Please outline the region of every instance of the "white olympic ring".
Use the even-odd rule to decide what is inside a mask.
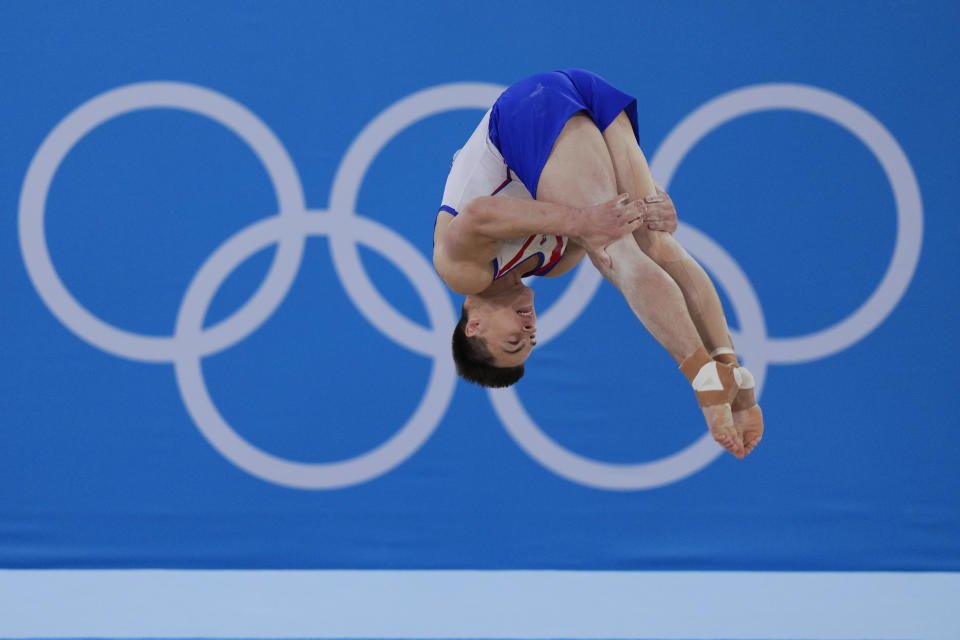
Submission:
[[[441,420],[452,397],[455,380],[454,366],[445,350],[435,340],[433,353],[434,363],[427,391],[416,412],[394,436],[373,450],[349,460],[331,463],[302,463],[285,460],[264,452],[242,439],[219,414],[208,394],[197,351],[176,359],[175,368],[179,388],[190,415],[211,444],[237,466],[263,479],[292,487],[326,489],[348,486],[382,475],[412,455],[433,432]],[[261,221],[236,234],[211,255],[190,284],[177,318],[176,335],[198,341],[202,339],[204,318],[215,293],[228,275],[250,256],[279,239],[285,231],[285,222],[277,215]],[[350,233],[349,239],[378,250],[409,277],[426,305],[432,326],[450,332],[455,322],[446,292],[422,256],[400,236],[371,220],[350,216],[348,226],[337,226],[337,233]],[[302,235],[333,235],[334,216],[311,212],[296,219],[297,231]],[[360,310],[371,320],[368,309],[361,306]]]
[[[90,131],[109,120],[126,113],[157,107],[180,109],[206,116],[224,125],[248,144],[266,168],[277,195],[280,216],[295,216],[304,210],[304,196],[297,172],[286,151],[270,130],[254,115],[241,105],[211,90],[180,83],[158,82],[132,85],[109,91],[80,106],[54,128],[41,145],[30,164],[21,193],[19,216],[20,245],[28,273],[36,289],[50,310],[64,325],[90,344],[118,356],[153,362],[168,362],[184,348],[174,337],[143,336],[117,329],[95,317],[73,298],[57,275],[47,248],[44,225],[46,199],[54,174],[69,151]],[[265,321],[282,298],[277,293],[288,289],[296,274],[302,254],[303,240],[284,236],[267,276],[250,300],[229,319],[208,330],[212,335],[203,354],[209,355],[239,341]]]
[[[378,116],[356,137],[335,174],[329,211],[307,211],[297,171],[281,143],[257,117],[239,103],[211,90],[181,83],[159,82],[130,85],[109,91],[79,106],[51,131],[32,160],[21,193],[19,216],[20,245],[30,279],[50,311],[81,339],[109,353],[136,360],[173,363],[182,398],[198,429],[223,456],[244,470],[267,481],[298,488],[343,488],[381,476],[412,455],[433,433],[451,401],[456,379],[447,346],[455,320],[447,291],[427,260],[401,236],[355,212],[357,198],[366,170],[385,145],[408,126],[431,115],[455,109],[487,109],[505,87],[490,84],[456,83],[423,90],[399,101]],[[121,114],[156,107],[186,110],[219,122],[246,142],[264,165],[277,194],[278,212],[234,234],[205,261],[191,282],[181,304],[173,336],[146,336],[118,329],[93,316],[72,297],[56,274],[47,248],[43,222],[47,195],[54,173],[74,145],[96,127]],[[382,445],[351,459],[330,463],[304,463],[278,458],[255,447],[240,437],[220,415],[208,393],[200,364],[202,358],[238,343],[267,320],[287,294],[300,265],[305,240],[308,235],[329,235],[333,265],[352,302],[377,329],[399,344],[434,361],[426,393],[407,423]],[[809,361],[845,349],[875,329],[899,302],[916,269],[922,236],[922,208],[915,176],[903,151],[885,128],[862,108],[830,92],[802,85],[769,84],[735,90],[706,103],[677,125],[654,155],[650,169],[666,189],[684,156],[709,132],[732,119],[758,111],[781,109],[805,111],[831,120],[855,134],[877,156],[893,188],[899,218],[894,256],[880,285],[862,307],[836,326],[805,337],[769,338],[756,292],[736,262],[706,235],[683,223],[676,234],[683,245],[711,270],[726,291],[742,328],[736,335],[737,350],[754,372],[760,394],[769,363]],[[566,450],[545,435],[527,414],[514,389],[490,391],[493,407],[510,435],[532,457],[557,474],[584,485],[615,490],[651,488],[674,482],[703,468],[722,451],[707,433],[679,452],[648,463],[614,464],[592,460]],[[359,260],[357,242],[382,253],[410,279],[426,306],[431,329],[423,328],[396,311],[373,286]],[[225,279],[248,257],[273,243],[279,244],[272,265],[260,287],[238,311],[211,328],[202,327],[210,302]],[[562,295],[540,316],[540,346],[560,334],[583,311],[603,281],[598,272],[585,264],[578,269]]]

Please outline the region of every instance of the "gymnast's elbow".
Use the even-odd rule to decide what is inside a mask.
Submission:
[[[455,269],[451,270],[442,271],[438,268],[438,273],[447,287],[455,293],[462,295],[470,295],[479,293],[483,291],[489,283],[481,281],[467,273]]]
[[[457,294],[468,295],[479,293],[490,283],[478,277],[469,266],[448,257],[437,247],[434,252],[433,259],[434,268],[448,288]]]

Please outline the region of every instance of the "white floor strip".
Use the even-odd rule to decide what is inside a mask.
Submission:
[[[347,638],[516,638],[803,639],[807,640],[892,639],[957,640],[960,636],[960,573],[681,572],[459,571],[334,571],[0,570],[0,638],[50,637]]]

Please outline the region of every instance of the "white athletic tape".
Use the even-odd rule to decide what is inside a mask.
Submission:
[[[698,392],[707,391],[723,391],[723,386],[720,380],[716,362],[712,361],[705,364],[691,382],[694,390]]]
[[[734,374],[740,389],[753,389],[755,385],[755,381],[753,376],[746,367],[739,367],[735,370]]]

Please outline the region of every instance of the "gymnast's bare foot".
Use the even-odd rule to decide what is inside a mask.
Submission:
[[[701,407],[712,437],[725,449],[739,459],[743,458],[747,453],[741,431],[737,428],[730,404],[722,404],[710,405]]]
[[[740,391],[740,375],[735,366],[713,360],[702,346],[680,363],[680,369],[691,383],[712,436],[720,445],[738,458],[743,458],[745,454],[742,436],[735,426],[732,415],[731,403]]]
[[[749,454],[759,443],[763,435],[764,427],[762,412],[755,400],[751,376],[749,388],[740,389],[732,404],[732,417],[734,425],[742,440],[745,455]]]

